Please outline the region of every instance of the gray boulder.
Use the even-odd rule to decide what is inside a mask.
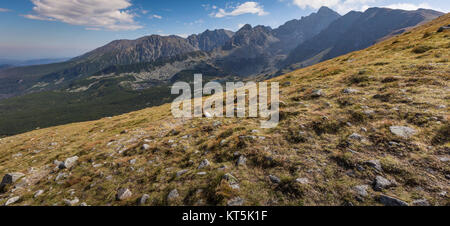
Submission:
[[[210,166],[210,162],[206,159],[204,159],[200,164],[198,168],[198,169],[202,169],[206,167]]]
[[[239,197],[236,197],[232,199],[227,202],[227,205],[230,206],[240,206],[244,205],[245,200]]]
[[[13,197],[7,200],[7,203],[6,201],[5,206],[8,206],[15,203],[20,200],[21,197],[20,196],[16,196],[14,197]]]
[[[269,178],[271,182],[277,184],[281,183],[281,180],[277,177],[273,175],[269,175]]]
[[[388,188],[392,186],[392,183],[387,179],[381,176],[377,176],[374,181],[374,190],[378,191],[382,191],[384,189]]]
[[[12,184],[19,180],[21,178],[25,176],[25,174],[18,172],[14,172],[16,173],[9,173],[4,176],[0,184],[0,188],[4,187],[4,186]]]
[[[147,204],[147,202],[150,197],[148,194],[144,194],[139,200],[139,205],[143,205]]]
[[[177,189],[173,189],[168,195],[167,197],[168,201],[171,201],[177,199],[179,196],[178,190]]]
[[[379,200],[379,202],[386,206],[410,206],[406,202],[396,198],[390,196],[384,195],[380,195]]]
[[[241,155],[238,160],[236,164],[238,166],[245,166],[246,164],[246,163],[247,160],[245,156]]]
[[[72,200],[66,199],[64,201],[65,205],[68,206],[74,206],[79,203],[79,199],[77,198],[76,198]]]
[[[430,206],[430,204],[427,199],[421,199],[419,200],[414,200],[412,203],[413,206]]]
[[[79,158],[78,156],[75,156],[73,157],[68,158],[63,162],[59,165],[60,170],[61,169],[67,169],[65,168],[69,169],[73,167],[75,165]]]
[[[116,198],[119,202],[120,201],[128,199],[132,196],[132,192],[129,189],[125,188],[121,188],[120,190],[119,188],[118,194],[117,192]]]
[[[355,186],[354,189],[359,196],[362,197],[367,197],[368,195],[367,189],[370,187],[366,185],[361,185],[359,186]]]
[[[402,126],[391,126],[390,129],[391,133],[397,136],[407,139],[416,134],[417,132],[413,128]]]

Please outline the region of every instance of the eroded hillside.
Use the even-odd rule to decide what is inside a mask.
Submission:
[[[258,119],[173,119],[169,104],[115,117],[34,131],[0,140],[0,174],[6,175],[0,196],[0,204],[17,205],[449,205],[450,175],[449,74],[450,30],[436,31],[450,22],[448,14],[430,23],[361,51],[355,52],[273,79],[282,85],[281,123],[274,129],[260,129]]]

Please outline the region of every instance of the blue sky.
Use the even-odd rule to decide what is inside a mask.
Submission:
[[[450,5],[447,0],[436,0],[432,1],[418,0],[254,0],[250,1],[242,0],[229,1],[225,0],[92,0],[0,0],[0,58],[17,59],[55,58],[76,56],[96,48],[116,39],[135,39],[146,35],[155,34],[165,35],[174,34],[182,36],[202,32],[207,29],[223,28],[235,31],[244,24],[257,25],[261,24],[276,27],[291,19],[297,19],[316,11],[320,6],[325,5],[343,14],[351,10],[361,11],[374,6],[407,9],[430,8],[449,13]]]

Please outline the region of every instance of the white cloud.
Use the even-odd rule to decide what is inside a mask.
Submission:
[[[396,4],[393,4],[385,6],[387,8],[395,9],[410,10],[416,10],[420,8],[432,9],[430,8],[432,8],[429,4],[425,3],[418,4],[418,5],[407,3],[400,3]]]
[[[269,15],[268,14],[264,9],[263,6],[256,2],[249,1],[241,4],[235,7],[232,7],[230,12],[229,10],[228,12],[224,9],[219,8],[217,13],[216,12],[210,15],[217,18],[221,18],[229,16],[237,16],[245,14],[255,14],[259,16]]]
[[[309,8],[316,9],[320,8],[322,6],[326,6],[331,8],[342,14],[346,13],[352,10],[360,11],[364,11],[373,6],[374,5],[381,5],[376,3],[381,1],[379,0],[292,0],[293,4],[303,9]],[[416,10],[420,8],[433,9],[428,3],[415,4],[409,3],[395,3],[397,4],[386,5],[381,7],[396,9],[411,10]],[[434,9],[439,11],[439,9],[434,8]]]
[[[151,18],[162,19],[163,17],[159,15],[155,14],[149,17]]]
[[[370,7],[366,4],[375,2],[377,0],[293,0],[293,4],[303,9],[310,8],[314,9],[318,9],[323,6],[329,7],[333,9],[342,14],[344,14],[352,10],[363,11]]]
[[[0,12],[10,12],[11,10],[4,8],[0,8]]]
[[[97,29],[116,30],[134,30],[142,28],[134,19],[136,15],[127,9],[132,6],[129,0],[31,0],[34,5],[33,9],[34,13],[23,16],[27,18],[38,20],[59,21],[70,24],[84,26],[91,30]]]

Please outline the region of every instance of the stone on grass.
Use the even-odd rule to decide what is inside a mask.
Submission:
[[[150,197],[148,194],[144,194],[139,200],[139,205],[145,205]]]
[[[116,199],[119,201],[125,200],[131,197],[132,196],[132,192],[129,189],[125,188],[120,188],[116,196]]]
[[[427,199],[421,199],[419,200],[414,200],[412,203],[413,206],[430,206],[430,204]]]
[[[384,195],[380,195],[379,200],[379,202],[386,206],[408,206],[408,203],[399,199],[390,196]]]
[[[198,169],[202,169],[206,167],[210,166],[210,162],[206,159],[204,159],[200,164],[198,168]]]
[[[34,198],[36,198],[40,196],[44,193],[44,190],[38,190],[36,193],[35,191]]]
[[[382,191],[384,189],[388,188],[392,186],[392,183],[387,179],[381,176],[377,176],[374,181],[374,190],[377,191]]]
[[[381,162],[378,160],[370,160],[364,163],[371,167],[379,171],[383,171],[382,168]]]
[[[297,178],[296,181],[297,183],[304,184],[308,184],[309,183],[309,179],[307,178]]]
[[[14,197],[13,197],[7,200],[7,203],[6,201],[5,206],[7,206],[15,203],[20,200],[21,197],[20,196],[16,196]]]
[[[247,160],[245,156],[241,155],[238,160],[236,164],[238,166],[245,166],[246,164],[246,163]]]
[[[73,167],[75,165],[79,158],[78,156],[74,156],[74,157],[67,158],[65,161],[60,163],[59,166],[60,169],[67,169],[65,168],[69,169]]]
[[[355,186],[354,189],[357,193],[359,196],[363,197],[367,197],[368,195],[368,194],[367,190],[369,186],[365,185],[358,185],[360,186]]]
[[[277,177],[273,175],[269,175],[269,178],[271,182],[277,184],[281,183],[281,180]]]
[[[4,176],[0,184],[0,188],[5,187],[3,186],[9,185],[14,183],[21,178],[25,176],[25,174],[18,172],[14,172],[16,173],[9,173]]]
[[[397,136],[407,139],[416,134],[417,132],[413,128],[402,126],[391,126],[390,129],[391,133]]]
[[[77,198],[76,198],[72,200],[66,199],[64,201],[65,205],[68,206],[74,206],[79,203],[79,199]]]
[[[168,200],[171,201],[177,199],[179,196],[178,190],[177,189],[173,189],[172,192],[171,190],[167,197]]]
[[[240,206],[244,205],[244,201],[245,203],[244,199],[243,199],[239,197],[236,197],[232,199],[227,202],[227,205],[230,206]]]
[[[179,177],[188,172],[188,170],[186,169],[182,170],[181,170],[176,173],[176,177]]]

